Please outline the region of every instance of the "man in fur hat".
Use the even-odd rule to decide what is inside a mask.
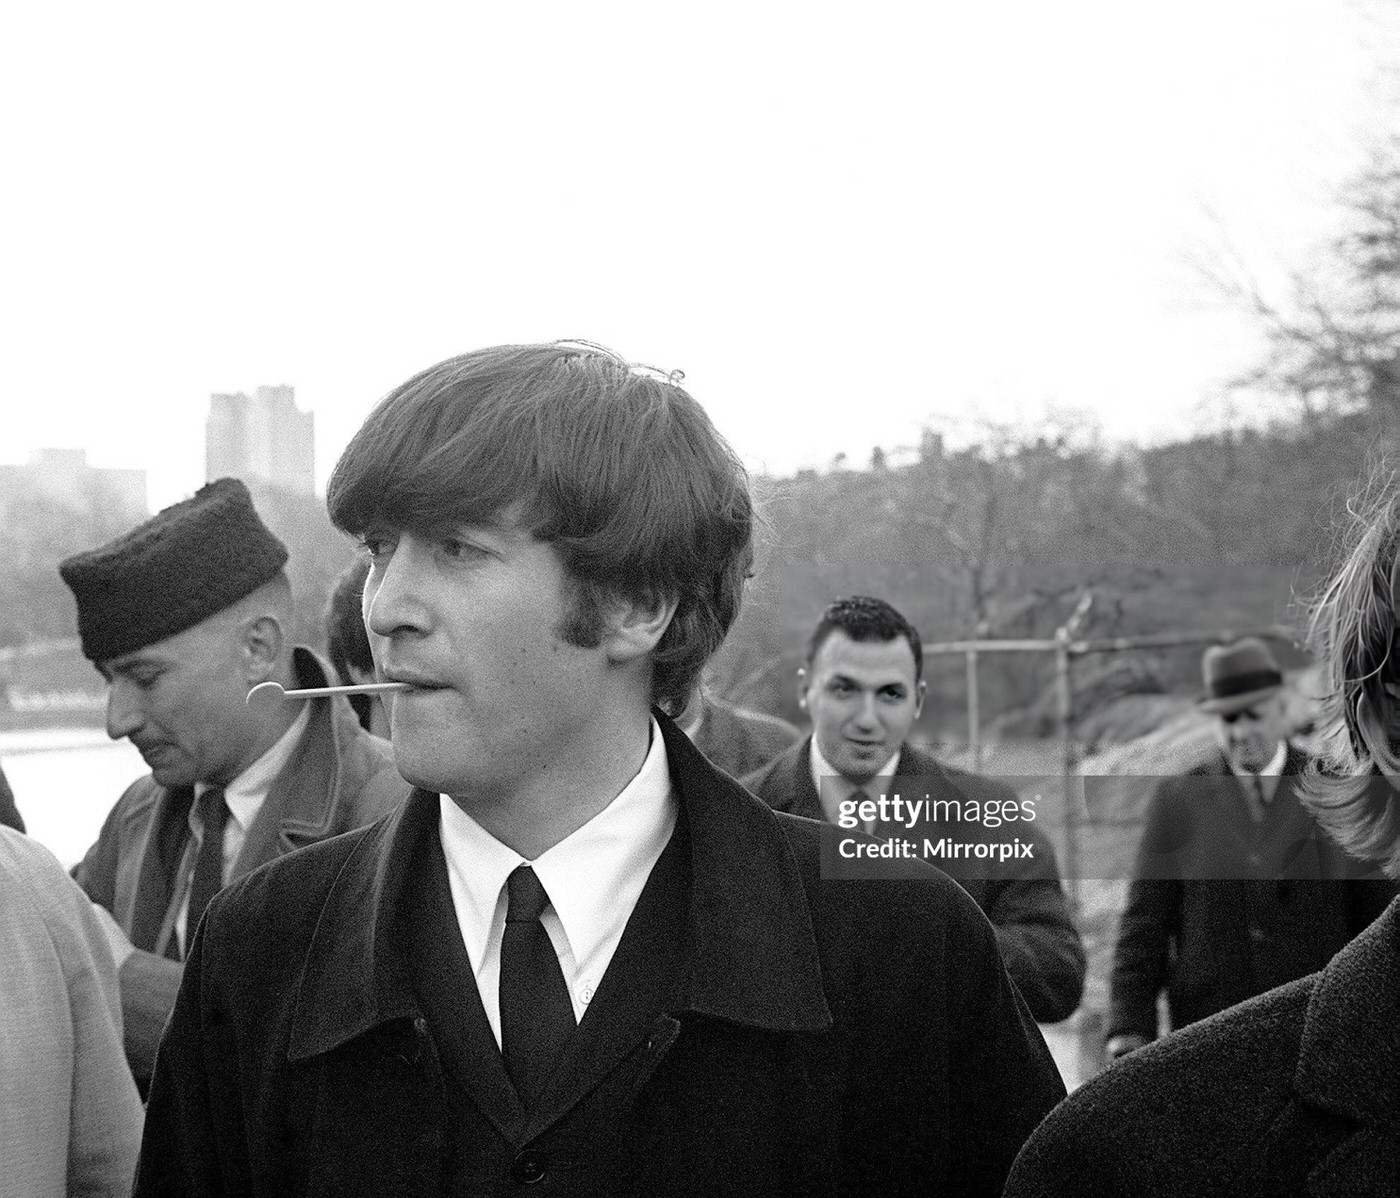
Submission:
[[[326,686],[327,668],[309,651],[291,643],[292,595],[286,572],[287,549],[263,524],[242,481],[225,477],[104,546],[67,558],[59,568],[76,599],[82,648],[108,682],[106,725],[110,737],[131,739],[152,771],[122,794],[74,876],[97,906],[118,962],[128,1060],[143,1087],[150,1075],[159,1036],[174,1005],[184,958],[203,909],[216,890],[284,852],[367,823],[392,805],[398,780],[388,744],[363,732],[343,697],[251,707],[244,701],[251,687],[271,680],[289,688]]]

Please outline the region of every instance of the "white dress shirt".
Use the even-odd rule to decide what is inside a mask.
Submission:
[[[230,816],[224,827],[222,877],[225,884],[230,881],[235,864],[246,840],[249,829],[265,801],[276,778],[287,764],[309,723],[310,707],[303,703],[301,712],[278,740],[223,789]],[[182,891],[176,923],[176,929],[183,956],[187,950],[187,932],[189,896],[194,866],[203,837],[203,826],[198,799],[213,786],[198,781],[195,785],[195,802],[191,804],[188,821],[191,832],[179,874]]]
[[[499,1003],[500,956],[507,906],[506,879],[520,864],[531,864],[551,903],[540,917],[558,957],[577,1021],[581,1020],[606,971],[651,871],[673,834],[680,805],[671,789],[667,758],[659,726],[653,718],[649,751],[639,772],[602,811],[530,863],[489,834],[449,796],[440,796],[440,833],[456,915],[484,1009],[498,1046],[501,1042]]]
[[[1270,803],[1276,791],[1285,764],[1287,752],[1287,742],[1282,740],[1278,743],[1275,753],[1257,776],[1239,768],[1227,753],[1227,760],[1232,771],[1239,778],[1246,780],[1257,777],[1260,795],[1265,804]]]
[[[902,752],[902,745],[867,782],[858,784],[845,776],[828,763],[821,751],[814,735],[811,741],[810,765],[812,777],[827,823],[838,824],[840,804],[849,800],[858,788],[870,799],[878,799],[880,795],[890,793],[892,778],[898,766]],[[872,835],[877,821],[868,820],[859,825]]]

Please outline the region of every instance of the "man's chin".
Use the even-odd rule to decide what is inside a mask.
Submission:
[[[167,789],[175,789],[191,786],[198,780],[190,776],[187,771],[179,767],[167,765],[152,765],[151,770],[152,777],[157,784]]]
[[[877,761],[862,759],[858,760],[846,759],[838,763],[833,763],[844,778],[858,786],[864,786],[876,777]]]
[[[434,793],[453,793],[455,776],[458,771],[451,769],[448,763],[438,760],[436,754],[429,752],[415,752],[411,743],[403,744],[404,738],[396,738],[394,742],[396,770],[410,786]]]

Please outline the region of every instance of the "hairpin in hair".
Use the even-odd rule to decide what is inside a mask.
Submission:
[[[629,365],[623,357],[615,351],[599,343],[583,339],[571,339],[556,340],[553,344],[558,347],[566,349],[576,349],[588,352],[599,354],[625,366]]]
[[[678,369],[664,371],[656,367],[640,363],[631,363],[615,351],[601,344],[583,339],[565,339],[554,342],[556,346],[567,349],[571,348],[602,355],[622,366],[630,373],[638,377],[652,379],[678,388],[685,377],[685,371]]]
[[[628,365],[628,372],[638,377],[648,378],[674,386],[678,387],[686,375],[679,369],[674,369],[668,372],[649,365],[637,363]]]

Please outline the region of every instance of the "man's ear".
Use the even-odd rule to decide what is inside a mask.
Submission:
[[[250,686],[273,679],[280,659],[285,638],[280,620],[271,613],[246,620],[239,628],[239,651]]]
[[[798,696],[798,705],[801,710],[807,710],[807,695],[808,677],[806,667],[800,667],[797,672]]]
[[[916,720],[921,714],[927,691],[927,680],[920,680],[916,688],[915,716]]]
[[[646,594],[638,597],[617,597],[607,602],[602,644],[610,661],[618,663],[633,660],[653,651],[674,617],[678,602],[677,597]]]

